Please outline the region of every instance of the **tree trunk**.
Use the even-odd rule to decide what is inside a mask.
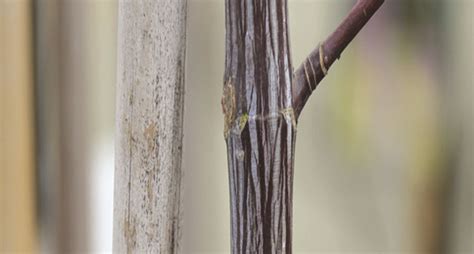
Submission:
[[[232,253],[292,253],[292,196],[294,153],[297,119],[312,92],[327,73],[330,66],[340,55],[343,50],[382,4],[384,0],[359,0],[346,18],[331,36],[315,50],[308,57],[294,74],[291,62],[288,34],[287,0],[226,0],[226,55],[222,107],[225,119],[224,134],[227,145],[231,207]]]
[[[114,252],[123,253],[177,253],[180,247],[181,203],[181,180],[182,176],[181,165],[184,86],[185,30],[186,0],[138,1],[130,1],[122,0],[119,4],[117,111],[115,192],[114,215]]]

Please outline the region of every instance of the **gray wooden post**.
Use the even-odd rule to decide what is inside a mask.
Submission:
[[[182,149],[184,82],[186,0],[134,1],[121,0],[119,4],[118,56],[116,122],[116,158],[114,204],[114,231],[113,248],[116,253],[177,253],[180,247],[181,203],[181,180],[182,176],[181,161]]]

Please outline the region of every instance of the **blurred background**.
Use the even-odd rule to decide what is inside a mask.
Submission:
[[[474,95],[473,91],[474,37],[473,0],[388,0],[335,64],[312,96],[299,121],[296,154],[294,192],[294,253],[473,253]],[[113,0],[0,0],[0,253],[110,253],[112,246],[112,214],[113,204],[115,92],[117,42],[117,2]],[[224,61],[224,0],[188,0],[184,157],[184,253],[230,253],[230,222],[227,166],[220,99],[222,92]],[[352,6],[354,0],[289,0],[291,46],[294,66],[298,66],[309,52],[332,32]]]

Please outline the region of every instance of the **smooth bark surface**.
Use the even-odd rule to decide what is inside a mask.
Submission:
[[[117,103],[116,160],[114,217],[114,253],[177,253],[180,247],[181,223],[181,164],[184,85],[185,29],[186,0],[164,0],[162,1],[120,1],[119,6],[119,29]]]
[[[297,120],[305,103],[317,85],[325,76],[330,66],[380,6],[384,0],[359,0],[347,17],[334,33],[309,56],[298,70],[293,74],[289,45],[288,32],[287,0],[226,0],[226,56],[222,105],[225,121],[224,134],[227,145],[231,206],[232,253],[292,253],[292,197],[294,154]]]

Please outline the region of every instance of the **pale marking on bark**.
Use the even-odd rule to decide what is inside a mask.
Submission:
[[[223,94],[221,101],[222,110],[224,115],[224,137],[227,138],[231,130],[231,126],[235,119],[236,102],[235,93],[235,89],[232,84],[232,80],[230,78],[226,85],[224,85]]]
[[[283,116],[284,117],[286,121],[291,123],[294,129],[296,129],[297,123],[296,124],[296,119],[294,111],[292,107],[288,107],[290,108],[285,108],[280,111]]]
[[[295,114],[293,108],[289,107],[290,108],[284,108],[277,112],[273,112],[265,115],[250,115],[245,113],[238,117],[235,117],[233,122],[230,123],[227,135],[231,134],[236,135],[241,135],[241,134],[248,122],[259,121],[266,121],[276,119],[283,117],[287,121],[291,123],[294,128],[297,126]]]
[[[307,82],[308,86],[311,92],[312,91],[313,91],[311,84],[310,77],[309,79],[308,71],[306,65],[306,61],[304,61],[303,65],[304,69]]]
[[[314,88],[310,87],[312,88],[311,91],[314,91],[316,89],[317,85],[316,74],[315,69],[312,63],[311,58],[307,58],[309,63],[310,63],[311,68],[313,73],[314,80],[314,84],[315,84]]]
[[[324,76],[326,76],[328,71],[325,65],[324,60],[324,55],[323,57],[324,52],[323,48],[323,44],[322,42],[319,46],[319,55],[320,65],[323,72]]]
[[[248,121],[249,117],[250,116],[246,113],[243,114],[243,115],[239,117],[239,129],[240,133],[242,132],[246,125]]]
[[[243,160],[245,157],[245,152],[243,150],[239,150],[237,153],[237,158],[242,161],[243,161]]]

